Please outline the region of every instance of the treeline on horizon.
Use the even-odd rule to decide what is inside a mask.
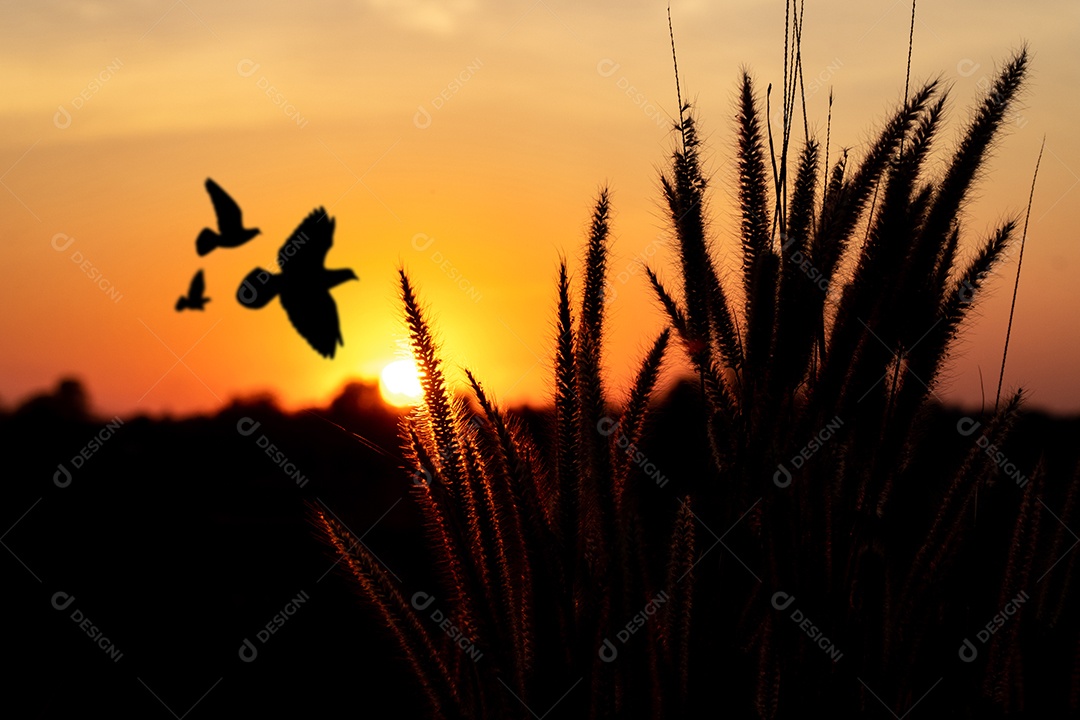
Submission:
[[[352,380],[344,383],[340,390],[325,405],[290,411],[284,408],[279,398],[270,390],[234,396],[215,412],[167,413],[157,416],[160,421],[175,421],[219,416],[239,407],[256,406],[284,416],[294,416],[305,413],[353,414],[400,418],[409,412],[409,407],[392,407],[382,399],[377,381]],[[136,418],[155,421],[154,417],[145,413],[131,413],[109,414],[95,408],[91,391],[80,377],[69,375],[58,379],[52,390],[34,393],[9,406],[0,401],[0,419],[24,420],[31,417],[44,418],[51,416],[61,420],[105,423],[112,419],[126,420]],[[1041,422],[1069,422],[1080,420],[1080,410],[1069,412],[1054,412],[1033,407],[1028,401],[1020,407],[1020,414],[1026,417],[1039,418]],[[993,408],[976,409],[931,401],[941,411],[967,416],[978,417],[990,414]],[[527,416],[533,414],[542,415],[551,409],[550,403],[543,406],[524,403],[511,407],[510,411]],[[662,404],[684,388],[695,386],[695,379],[684,377],[672,383],[669,391],[662,400]],[[463,388],[459,388],[462,398],[468,397]]]

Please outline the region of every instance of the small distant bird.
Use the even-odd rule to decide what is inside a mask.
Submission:
[[[319,207],[306,217],[277,253],[280,274],[273,274],[260,267],[253,270],[243,281],[237,291],[237,300],[241,305],[253,309],[263,308],[278,296],[293,326],[321,356],[333,358],[338,344],[343,345],[336,304],[329,290],[346,281],[359,279],[351,269],[328,270],[325,266],[325,258],[332,245],[335,220],[327,216],[324,208]]]
[[[204,256],[217,247],[237,247],[245,243],[260,233],[258,228],[243,228],[241,209],[236,202],[219,186],[209,177],[204,184],[212,200],[217,219],[218,233],[205,227],[196,239],[197,255]]]
[[[203,271],[199,270],[192,279],[189,288],[187,296],[180,296],[176,304],[175,309],[179,312],[185,309],[204,310],[205,303],[211,300],[204,295],[205,289],[205,283]]]

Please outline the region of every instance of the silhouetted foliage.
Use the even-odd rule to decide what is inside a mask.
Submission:
[[[560,717],[698,717],[727,708],[733,717],[801,717],[812,710],[859,717],[885,707],[899,717],[935,689],[934,705],[961,709],[965,716],[1078,709],[1077,620],[1061,615],[1077,554],[1049,575],[1072,551],[1076,458],[1064,469],[1015,439],[1021,392],[988,416],[966,417],[941,411],[932,395],[960,326],[1013,239],[1016,221],[1008,218],[967,258],[961,211],[1027,75],[1026,48],[1004,63],[939,176],[926,171],[948,96],[937,80],[912,90],[859,159],[844,150],[821,183],[820,144],[807,136],[788,182],[788,155],[801,67],[801,14],[795,13],[783,93],[783,125],[779,156],[749,74],[741,78],[736,124],[742,270],[739,289],[726,288],[711,249],[698,131],[688,105],[680,107],[677,149],[660,181],[680,257],[681,287],[672,293],[652,268],[648,278],[698,377],[703,434],[672,439],[679,452],[712,461],[664,493],[668,511],[657,513],[655,492],[639,464],[649,440],[642,430],[670,331],[656,339],[621,414],[609,410],[601,368],[609,206],[606,190],[597,201],[586,250],[582,300],[575,308],[564,262],[557,283],[553,427],[534,435],[500,409],[470,373],[474,404],[450,397],[429,328],[405,271],[400,272],[405,312],[424,385],[424,403],[401,424],[414,490],[441,581],[438,591],[407,597],[365,545],[323,511],[316,519],[407,656],[436,717],[530,717],[557,700]],[[416,597],[435,595],[451,628],[430,622]],[[1054,653],[1048,658],[1033,649],[1056,633]],[[969,665],[963,652],[969,636],[981,644]],[[1009,608],[1006,630],[985,632]],[[699,564],[714,548],[720,564]]]

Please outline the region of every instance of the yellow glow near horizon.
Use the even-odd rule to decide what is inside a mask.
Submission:
[[[381,372],[379,385],[380,393],[384,401],[393,406],[402,407],[415,405],[419,403],[422,397],[422,390],[417,369],[414,362],[408,359],[393,361],[386,365]]]

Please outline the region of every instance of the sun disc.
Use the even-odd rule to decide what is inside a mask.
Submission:
[[[414,405],[420,403],[423,393],[418,373],[413,360],[404,359],[389,363],[383,369],[380,376],[380,392],[385,402],[398,407]]]

